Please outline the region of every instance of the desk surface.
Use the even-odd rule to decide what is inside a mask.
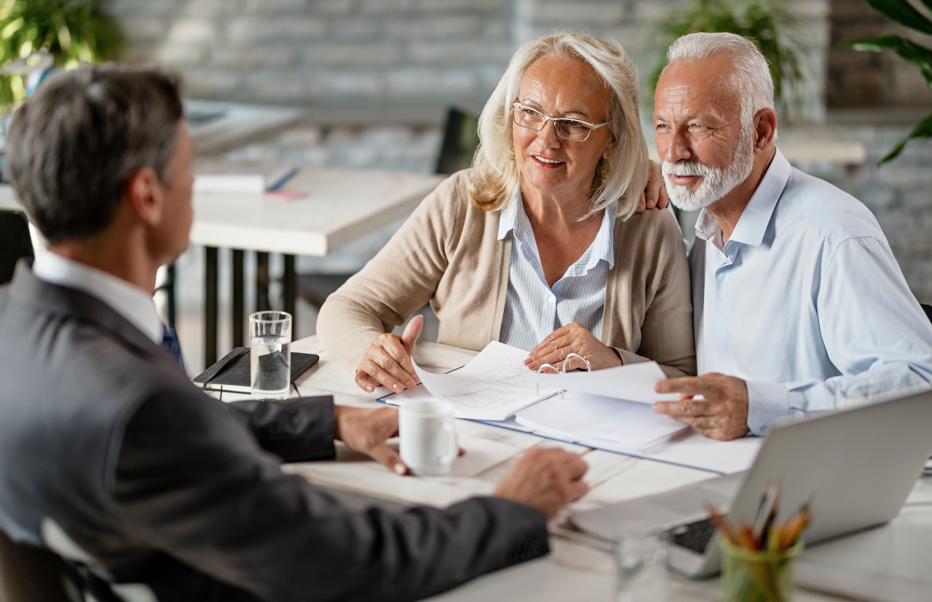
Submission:
[[[489,494],[517,456],[530,447],[559,445],[583,454],[590,467],[587,478],[592,490],[573,506],[580,510],[671,489],[714,477],[712,473],[554,442],[531,435],[459,419],[457,428],[460,444],[468,453],[456,462],[449,475],[441,477],[397,477],[375,463],[340,446],[336,462],[298,463],[285,466],[286,470],[306,477],[309,481],[404,502],[444,506],[477,494]],[[824,602],[854,598],[849,595],[833,596],[828,592],[843,592],[855,578],[866,600],[925,600],[932,589],[932,580],[923,567],[932,556],[932,483],[920,481],[901,515],[889,525],[807,550],[798,570],[800,588],[794,599],[800,602]],[[551,552],[550,556],[488,575],[431,600],[450,602],[505,600],[544,602],[574,600],[613,600],[614,566],[610,552],[603,543],[562,527],[560,517],[551,523]],[[297,382],[301,395],[333,394],[337,404],[372,405],[380,393],[368,394],[357,388],[348,374],[329,357],[316,335],[293,343],[293,350],[320,354],[320,362]],[[419,341],[416,356],[419,365],[437,369],[450,369],[466,363],[475,352]],[[719,579],[697,581],[671,576],[669,602],[690,600],[711,601],[720,599]],[[912,533],[912,544],[902,543]]]
[[[411,213],[421,200],[441,182],[445,176],[387,172],[320,168],[305,168],[286,183],[286,187],[307,192],[309,197],[285,203],[264,200],[260,194],[240,194],[198,193],[194,194],[194,221],[190,240],[195,244],[301,255],[323,256],[337,248]],[[22,211],[21,207],[10,185],[0,185],[0,209]]]

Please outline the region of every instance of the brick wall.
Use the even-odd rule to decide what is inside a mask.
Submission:
[[[829,55],[829,78],[827,84],[827,102],[829,107],[932,106],[932,92],[919,73],[917,68],[889,51],[878,53],[856,51],[840,45],[845,40],[875,37],[894,34],[903,35],[927,47],[932,47],[932,37],[912,31],[888,19],[881,13],[870,7],[865,0],[831,0],[831,49]]]
[[[654,68],[663,49],[658,46],[657,25],[672,12],[686,5],[688,0],[418,0],[111,0],[110,5],[126,29],[132,61],[154,61],[174,66],[185,75],[188,94],[193,97],[295,105],[361,105],[427,103],[481,106],[520,43],[556,29],[583,31],[602,38],[619,40],[647,76]],[[804,36],[819,48],[813,55],[810,113],[818,116],[826,36],[827,0],[801,0],[793,6],[806,22]]]
[[[383,106],[459,105],[478,109],[499,78],[514,50],[522,42],[558,27],[621,41],[645,75],[653,69],[657,57],[656,24],[689,0],[218,0],[111,0],[111,7],[126,28],[133,60],[163,62],[183,72],[189,95],[195,97],[319,107],[358,107],[369,114],[363,123],[311,121],[273,139],[235,151],[228,158],[365,168],[431,172],[440,144],[439,110],[420,122],[414,118],[378,120]],[[842,129],[868,146],[868,163],[855,169],[814,164],[801,167],[829,180],[865,202],[878,217],[916,296],[932,304],[932,188],[929,143],[913,143],[898,161],[879,169],[873,165],[909,128],[905,125],[867,125],[865,121],[845,124]],[[828,101],[830,105],[932,105],[932,95],[912,66],[897,57],[833,49],[829,52]],[[820,49],[854,37],[880,35],[898,29],[861,0],[801,0],[793,9],[807,20],[807,35]],[[392,227],[326,260],[302,258],[304,269],[342,271],[360,266],[391,234]],[[822,118],[826,52],[818,49],[812,57],[813,80],[808,87],[810,117]]]

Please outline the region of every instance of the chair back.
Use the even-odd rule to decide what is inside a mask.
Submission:
[[[9,211],[0,211],[0,285],[7,283],[12,279],[16,263],[22,257],[34,257],[28,223],[23,214]],[[1,597],[0,602],[5,602]]]
[[[922,304],[920,304],[923,310],[930,321],[932,321],[932,305]]]
[[[447,116],[442,144],[436,168],[436,174],[451,174],[463,169],[471,167],[474,155],[479,143],[477,128],[477,117],[455,108],[449,108]]]

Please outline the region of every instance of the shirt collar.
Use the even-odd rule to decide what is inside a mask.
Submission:
[[[515,229],[517,223],[518,209],[521,198],[521,193],[520,182],[514,186],[511,198],[502,209],[500,213],[500,220],[498,234],[498,240],[503,240],[511,231]]]
[[[596,266],[599,261],[604,260],[608,263],[609,269],[613,269],[614,261],[614,229],[616,218],[615,212],[617,203],[613,202],[605,208],[599,231],[595,239],[583,256],[589,255],[581,272],[584,273]],[[509,233],[517,228],[519,212],[524,213],[523,208],[520,183],[515,185],[510,201],[501,209],[498,233],[498,240],[503,240]],[[571,275],[568,271],[566,275]]]
[[[777,204],[792,172],[791,165],[777,148],[773,159],[758,187],[745,208],[729,240],[756,247],[760,246]],[[711,240],[721,228],[712,213],[703,208],[697,220],[695,230],[697,236],[705,240]]]
[[[149,338],[159,345],[163,341],[163,325],[156,311],[151,295],[139,288],[111,274],[84,264],[68,259],[50,251],[45,251],[38,254],[33,264],[33,272],[37,278],[49,283],[76,289],[92,296],[105,303],[135,326]]]

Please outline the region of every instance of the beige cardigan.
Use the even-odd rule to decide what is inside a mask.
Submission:
[[[440,322],[438,342],[479,351],[491,341],[499,340],[509,275],[512,239],[497,240],[500,212],[483,212],[470,205],[468,190],[471,170],[461,171],[444,181],[420,205],[376,257],[327,299],[318,316],[317,331],[329,354],[353,374],[370,342],[401,323],[429,301]],[[614,230],[614,266],[607,275],[601,342],[617,350],[625,364],[653,360],[659,362],[668,376],[694,375],[696,369],[689,272],[681,234],[672,215],[666,211],[646,211],[625,221],[617,219]]]

